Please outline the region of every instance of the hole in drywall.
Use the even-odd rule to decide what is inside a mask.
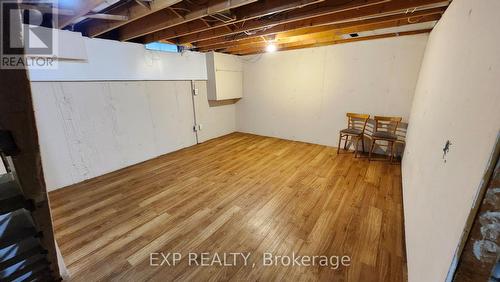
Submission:
[[[450,148],[452,144],[450,141],[451,140],[447,140],[443,148],[443,159],[446,164],[446,157],[449,152]]]

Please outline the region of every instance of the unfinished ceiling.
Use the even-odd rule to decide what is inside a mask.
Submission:
[[[82,32],[86,36],[142,43],[161,42],[172,43],[197,51],[215,51],[240,55],[252,54],[264,52],[269,44],[275,45],[278,50],[286,50],[405,35],[430,32],[451,1],[433,0],[253,0],[121,0],[93,0],[91,1],[59,1],[58,14],[58,27]]]

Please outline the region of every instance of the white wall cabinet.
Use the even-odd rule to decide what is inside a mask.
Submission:
[[[231,55],[213,52],[211,52],[206,55],[208,82],[208,100],[222,100],[242,98],[243,96],[243,64],[241,60],[238,56]]]

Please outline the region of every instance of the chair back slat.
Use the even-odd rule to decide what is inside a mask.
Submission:
[[[364,119],[368,119],[370,116],[369,114],[365,114],[351,113],[346,113],[346,116],[352,118]]]
[[[388,132],[392,134],[396,134],[396,132],[398,129],[399,124],[402,120],[402,117],[379,116],[378,116],[374,116],[375,124],[374,132],[380,131],[384,131]]]
[[[348,113],[347,113],[346,115],[348,119],[348,128],[359,129],[363,131],[364,133],[365,128],[370,116],[369,114]]]

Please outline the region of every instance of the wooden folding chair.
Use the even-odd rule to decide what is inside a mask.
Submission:
[[[369,153],[369,160],[371,160],[371,157],[375,143],[380,140],[388,142],[388,147],[390,147],[390,161],[393,162],[394,152],[394,146],[398,139],[396,132],[400,122],[402,121],[402,117],[375,116],[374,119],[375,123],[374,132],[370,135],[368,135],[372,142]]]
[[[366,126],[367,122],[369,119],[370,115],[366,114],[348,113],[346,114],[348,121],[347,128],[340,130],[339,135],[339,140],[338,144],[337,153],[338,155],[340,148],[342,139],[345,138],[344,150],[347,150],[347,143],[350,137],[352,143],[353,137],[355,140],[355,157],[357,157],[358,145],[360,139],[362,143],[362,150],[364,153],[364,133]]]

